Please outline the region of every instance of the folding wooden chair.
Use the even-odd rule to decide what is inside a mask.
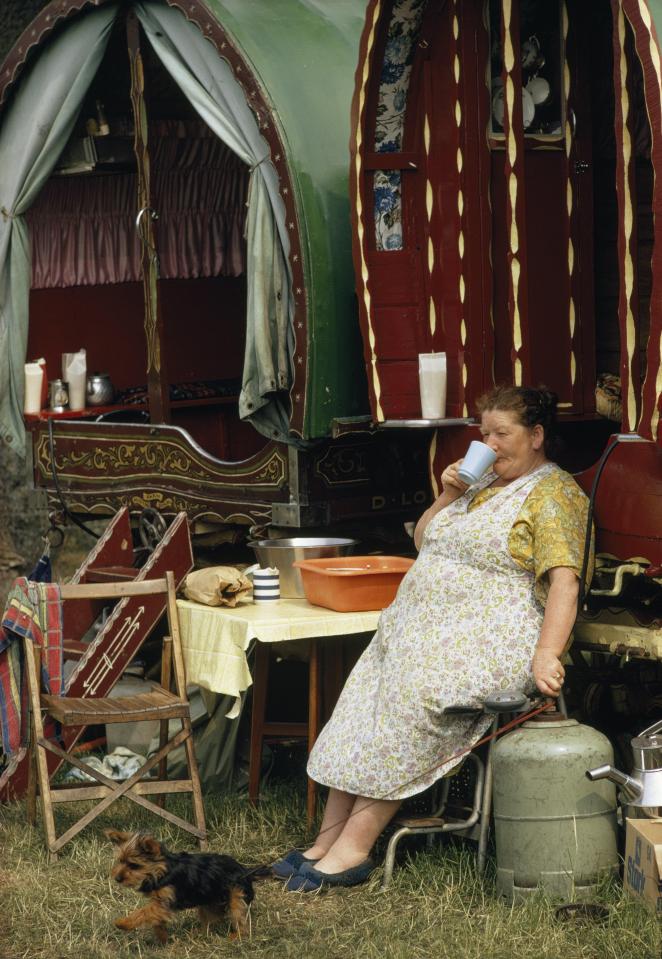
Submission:
[[[128,697],[71,697],[47,695],[40,691],[40,650],[27,638],[24,642],[31,716],[30,757],[30,774],[28,788],[28,822],[36,823],[36,795],[38,786],[47,844],[51,856],[55,856],[62,847],[118,799],[125,797],[195,836],[203,850],[207,848],[203,801],[193,744],[189,702],[186,693],[185,671],[180,641],[173,572],[167,572],[165,578],[130,582],[66,585],[61,588],[62,600],[119,599],[165,593],[169,634],[163,639],[161,685],[146,693]],[[128,780],[118,782],[98,772],[73,753],[73,743],[77,737],[65,737],[72,744],[66,749],[43,733],[49,717],[63,728],[113,723],[132,723],[147,720],[160,720],[159,750]],[[98,800],[96,804],[60,836],[56,836],[53,803]],[[50,783],[47,757],[49,753],[93,777],[93,784],[55,784]],[[165,794],[186,792],[192,793],[194,825],[164,808]],[[167,757],[171,750],[184,743],[189,779],[167,780]],[[174,735],[169,734],[169,721],[173,719],[181,720],[181,729]],[[156,778],[142,778],[156,767],[159,771]],[[170,690],[174,670],[175,693]],[[156,802],[150,801],[147,796],[156,797]]]

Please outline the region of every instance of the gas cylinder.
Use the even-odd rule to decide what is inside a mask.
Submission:
[[[494,785],[493,789],[497,860],[497,891],[509,901],[520,900],[541,889],[550,896],[573,900],[590,898],[604,874],[618,870],[616,835],[616,792],[613,784],[605,780],[590,783],[585,771],[599,765],[612,763],[613,751],[608,739],[597,731],[550,709],[498,740],[493,751]]]

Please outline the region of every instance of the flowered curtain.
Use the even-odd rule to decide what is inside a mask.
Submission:
[[[161,277],[166,278],[186,278],[224,275],[236,276],[245,272],[246,260],[244,234],[248,177],[248,168],[202,123],[163,122],[150,128],[153,204],[159,215],[156,225]],[[135,228],[136,206],[136,176],[133,172],[110,172],[91,175],[52,176],[27,215],[32,245],[32,288],[46,288],[140,281],[140,250]]]

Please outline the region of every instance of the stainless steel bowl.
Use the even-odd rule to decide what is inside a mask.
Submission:
[[[281,598],[305,598],[300,571],[292,567],[293,562],[307,559],[335,557],[348,555],[357,543],[355,539],[336,537],[296,537],[292,538],[266,539],[249,542],[261,567],[274,567],[279,569]]]

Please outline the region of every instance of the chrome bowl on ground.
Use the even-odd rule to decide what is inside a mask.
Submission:
[[[282,598],[305,598],[300,571],[292,566],[293,562],[316,558],[342,557],[348,555],[357,544],[357,540],[341,537],[293,537],[255,540],[248,543],[253,549],[260,567],[276,567],[280,574],[280,589]]]

